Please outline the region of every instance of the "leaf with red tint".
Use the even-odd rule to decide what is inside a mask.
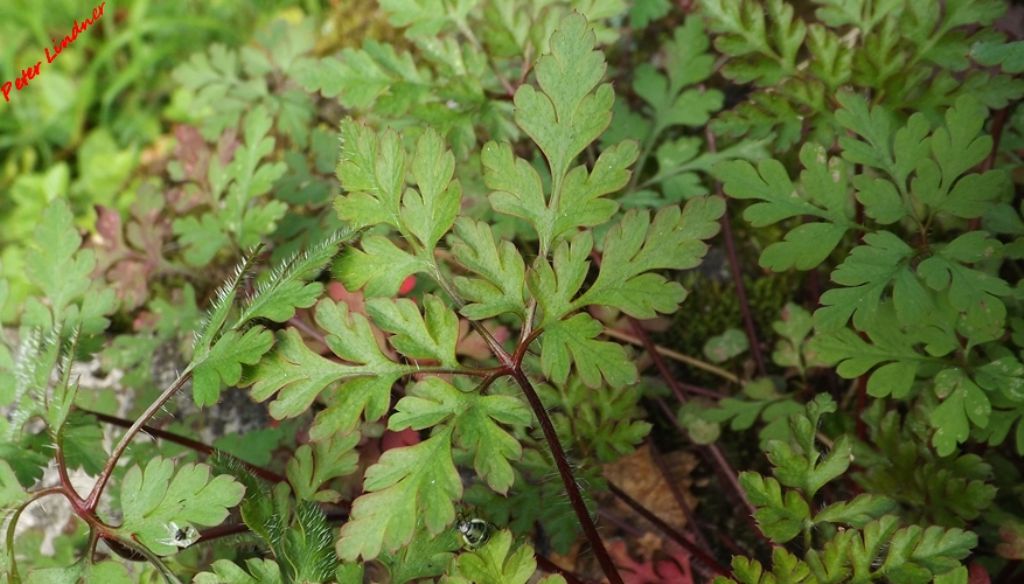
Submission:
[[[667,542],[662,551],[668,555],[668,559],[650,560],[642,562],[634,560],[627,550],[624,542],[618,541],[609,544],[609,552],[620,571],[624,584],[695,584],[690,564],[689,554],[684,550],[672,542]]]
[[[381,438],[381,451],[385,452],[391,449],[418,444],[421,440],[418,432],[409,428],[401,431],[385,431]]]
[[[144,253],[148,268],[155,269],[160,267],[165,260],[163,256],[164,244],[171,233],[171,218],[166,211],[164,199],[158,191],[142,188],[139,192],[131,210],[132,219],[128,224],[125,230],[125,234],[128,244]]]
[[[109,281],[116,284],[116,294],[122,305],[127,308],[135,308],[141,306],[149,297],[148,279],[149,271],[143,262],[128,259],[119,262],[106,273]]]
[[[1024,559],[1024,526],[1011,523],[1000,527],[999,532],[999,536],[1002,542],[996,546],[996,551],[998,555],[1004,558],[1014,560],[1020,560]]]
[[[179,124],[174,127],[174,134],[177,141],[174,152],[175,158],[180,162],[183,173],[183,178],[187,180],[202,183],[206,181],[211,152],[200,132],[194,126]]]
[[[974,561],[969,567],[968,584],[991,584],[991,580],[989,574],[985,568]]]
[[[124,245],[122,234],[122,224],[120,215],[116,210],[97,204],[95,208],[97,213],[96,228],[98,239],[95,243],[97,249],[103,249],[116,250]]]
[[[126,225],[117,209],[100,206],[96,207],[97,212],[96,235],[90,239],[89,246],[96,251],[97,264],[94,272],[97,277],[105,277],[112,285],[126,310],[132,310],[139,307],[149,298],[149,286],[154,277],[169,265],[163,254],[165,243],[170,233],[170,218],[165,213],[163,195],[158,191],[145,185],[139,189],[136,200],[131,209],[131,216]]]

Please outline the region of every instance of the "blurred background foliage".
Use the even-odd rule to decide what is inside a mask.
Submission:
[[[169,74],[197,51],[213,45],[230,52],[263,41],[273,44],[287,28],[298,26],[302,33],[295,50],[311,50],[314,36],[320,37],[318,50],[325,51],[344,45],[347,39],[388,34],[388,26],[368,0],[348,0],[329,4],[306,0],[184,0],[180,1],[128,0],[107,3],[100,25],[89,28],[50,64],[43,51],[69,32],[74,21],[90,16],[92,5],[75,0],[11,0],[0,4],[0,81],[14,80],[25,67],[43,59],[40,73],[24,91],[12,91],[9,102],[0,104],[0,273],[12,282],[12,299],[2,319],[9,322],[27,287],[21,275],[26,258],[22,244],[35,228],[44,209],[58,196],[69,199],[79,227],[96,234],[99,206],[127,215],[143,184],[156,175],[174,144],[170,134],[174,124],[204,119],[212,112],[204,111],[180,76]],[[269,92],[268,87],[236,79],[235,95],[218,94],[224,87],[215,88],[205,96],[211,100],[232,96],[242,101]],[[283,96],[280,107],[313,111],[304,94]],[[335,140],[322,132],[313,139],[326,146],[333,165]],[[238,121],[225,118],[219,111],[220,129]],[[313,21],[324,23],[321,34],[313,35]],[[246,67],[265,67],[269,64],[244,61]]]

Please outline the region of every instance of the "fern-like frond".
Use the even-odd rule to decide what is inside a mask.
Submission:
[[[282,322],[292,317],[296,307],[305,308],[312,305],[322,290],[322,285],[309,282],[319,275],[336,254],[341,243],[351,235],[337,232],[305,251],[295,253],[277,265],[257,287],[246,303],[235,325],[236,328],[256,318],[265,318],[278,322]]]
[[[293,581],[300,582],[322,582],[329,581],[333,575],[337,564],[337,559],[334,549],[334,538],[325,515],[316,503],[301,500],[296,506],[294,523],[286,535],[285,546],[286,559],[289,570],[294,570]]]
[[[15,438],[26,421],[41,411],[45,402],[45,392],[58,357],[60,342],[59,330],[51,330],[44,335],[39,328],[30,328],[24,333],[14,360],[13,376],[14,382],[13,396],[10,400],[10,409],[7,415],[8,423],[5,439],[9,441]]]
[[[232,308],[240,286],[244,279],[250,271],[262,248],[260,244],[246,254],[236,266],[231,277],[218,289],[213,304],[201,322],[195,333],[193,351],[193,360],[197,361],[196,356],[206,354],[222,330]]]
[[[71,378],[72,369],[78,347],[81,330],[80,326],[76,326],[72,331],[70,336],[62,342],[57,370],[57,381],[54,385],[52,390],[43,392],[44,401],[43,405],[47,422],[48,430],[56,442],[74,402],[78,389],[77,381],[73,384]]]

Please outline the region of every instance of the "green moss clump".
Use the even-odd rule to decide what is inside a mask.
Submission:
[[[743,328],[742,312],[732,279],[722,280],[699,273],[688,274],[682,283],[690,292],[681,310],[675,314],[673,327],[656,336],[659,343],[689,355],[702,356],[704,343],[711,337],[717,335],[730,328]],[[758,333],[767,347],[773,346],[776,336],[770,325],[777,319],[783,306],[795,296],[801,280],[798,274],[790,272],[757,277],[744,276],[744,283]],[[693,382],[707,382],[717,378],[694,370]]]

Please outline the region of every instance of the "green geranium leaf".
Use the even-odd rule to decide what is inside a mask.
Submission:
[[[721,91],[692,87],[710,77],[714,68],[714,57],[706,52],[710,44],[699,18],[687,18],[683,26],[676,28],[672,39],[664,48],[666,59],[664,75],[658,72],[654,66],[646,63],[639,66],[635,72],[633,86],[634,90],[651,108],[655,135],[666,129],[678,125],[697,127],[705,125],[713,112],[721,109],[724,97]]]
[[[482,395],[471,392],[464,392],[439,378],[429,378],[416,384],[396,406],[396,412],[389,420],[389,430],[411,428],[419,431],[445,422],[454,427],[454,443],[472,454],[475,470],[495,492],[506,493],[514,480],[513,470],[508,461],[522,457],[522,449],[518,441],[500,425],[528,426],[532,424],[532,412],[519,398],[501,395]]]
[[[1003,335],[1006,312],[1006,308],[1001,298],[1011,294],[1011,288],[1002,278],[965,265],[989,261],[1001,256],[1003,245],[983,231],[972,231],[961,235],[921,262],[917,268],[917,273],[928,287],[937,291],[948,291],[949,304],[963,314],[959,328],[962,334],[976,342],[984,342],[998,338]]]
[[[277,398],[270,405],[270,414],[278,419],[297,416],[305,412],[322,391],[342,379],[367,377],[378,373],[385,375],[372,385],[362,383],[357,393],[352,387],[346,396],[347,414],[344,420],[331,420],[330,430],[347,431],[358,419],[362,408],[372,406],[376,418],[384,413],[379,403],[379,392],[386,391],[405,370],[381,355],[364,318],[354,326],[364,326],[373,348],[363,346],[370,354],[361,356],[375,360],[357,365],[346,365],[323,358],[307,348],[297,330],[290,329],[278,334],[277,344],[269,355],[261,361],[251,375],[255,382],[252,389],[253,398],[261,402],[276,394]],[[318,321],[324,319],[323,314],[333,312],[328,301],[322,301],[317,310]],[[337,411],[325,410],[320,416],[336,415]],[[334,433],[324,428],[317,433],[325,436]],[[347,310],[340,309],[341,319],[347,319]],[[365,343],[367,338],[350,341]],[[373,352],[380,355],[378,360]],[[362,407],[353,408],[357,403]]]
[[[947,529],[937,526],[923,527],[914,525],[898,530],[891,538],[888,554],[878,573],[895,581],[918,581],[921,576],[927,577],[945,573],[958,567],[961,562],[977,544],[977,536],[970,532],[955,528]]]
[[[360,437],[360,433],[354,432],[347,435],[342,435],[300,446],[286,466],[286,476],[297,497],[306,501],[337,502],[340,498],[340,494],[330,489],[321,490],[321,486],[332,479],[350,474],[356,470],[359,456],[355,449]]]
[[[636,318],[653,318],[658,313],[673,313],[687,293],[678,283],[669,281],[653,271],[667,269],[682,270],[698,266],[708,248],[704,241],[718,233],[719,220],[725,209],[724,201],[718,197],[690,199],[682,211],[674,206],[661,209],[651,222],[646,212],[628,211],[619,224],[610,229],[604,241],[604,252],[598,277],[590,288],[572,304],[574,308],[596,303],[617,308]]]
[[[354,501],[349,521],[343,525],[337,545],[337,553],[344,561],[352,561],[360,557],[366,560],[375,558],[385,549],[392,551],[407,544],[412,538],[417,521],[422,521],[430,533],[438,534],[455,519],[454,501],[462,495],[462,482],[452,460],[452,429],[445,426],[428,439],[413,446],[390,449],[384,453],[378,462],[367,470],[364,483],[365,493]]]
[[[540,92],[531,85],[523,85],[515,94],[516,122],[544,152],[557,183],[568,173],[571,163],[580,152],[600,135],[610,122],[613,93],[610,84],[600,84],[605,72],[606,65],[603,54],[595,48],[595,38],[584,17],[573,13],[562,20],[550,39],[550,53],[539,59],[535,67]]]
[[[573,309],[574,301],[587,275],[590,264],[589,259],[593,246],[593,238],[589,232],[582,232],[569,241],[561,241],[555,248],[550,263],[541,257],[536,260],[528,277],[528,287],[541,309],[540,324],[546,326],[564,317]]]
[[[891,288],[895,315],[900,323],[913,324],[922,321],[927,315],[929,310],[934,310],[934,300],[913,272],[910,263],[915,251],[895,234],[887,231],[880,231],[864,236],[865,244],[854,248],[846,259],[832,274],[832,280],[841,286],[829,290],[822,294],[820,301],[823,306],[814,313],[815,323],[819,330],[831,331],[845,325],[852,317],[854,326],[861,330],[867,329],[876,322],[884,294]]]
[[[211,478],[210,467],[204,464],[184,464],[176,470],[171,459],[155,458],[147,463],[144,470],[138,466],[130,467],[124,478],[121,491],[121,510],[123,519],[117,531],[125,539],[138,541],[160,556],[178,552],[178,547],[164,542],[173,536],[172,522],[181,528],[189,525],[216,526],[228,516],[228,510],[242,500],[244,488],[227,474]]]
[[[940,456],[947,456],[953,453],[957,445],[967,439],[972,424],[980,428],[987,427],[992,408],[990,401],[984,392],[959,368],[951,368],[941,371],[935,378],[935,393],[944,400],[929,413],[929,421],[935,429],[932,442]]]
[[[837,364],[836,372],[844,378],[853,379],[874,369],[868,381],[867,392],[876,398],[891,395],[897,398],[904,398],[909,394],[920,367],[936,360],[930,355],[919,352],[915,347],[931,340],[928,335],[932,333],[926,326],[923,335],[915,335],[901,329],[895,319],[891,303],[887,303],[881,313],[885,317],[880,319],[866,332],[870,342],[864,340],[853,331],[845,328],[833,332],[816,335],[810,343],[811,349],[824,364]],[[932,353],[939,354],[943,352],[936,349]]]
[[[630,23],[632,27],[639,30],[644,28],[650,23],[659,19],[664,16],[671,10],[672,6],[669,0],[636,0],[633,5],[630,11]]]
[[[328,407],[318,415],[310,433],[314,440],[326,439],[336,433],[348,434],[365,412],[366,420],[375,420],[384,415],[389,404],[389,389],[400,376],[414,371],[415,367],[394,362],[383,354],[365,317],[349,311],[346,304],[323,300],[317,305],[315,316],[317,324],[327,333],[326,342],[333,353],[346,363],[341,363],[321,357],[306,347],[297,331],[291,329],[279,334],[277,346],[255,369],[249,378],[255,382],[252,389],[254,400],[263,401],[276,394],[278,398],[270,404],[271,415],[279,419],[297,416],[306,411],[312,402],[325,390],[332,388],[327,394]]]
[[[614,387],[622,387],[637,382],[637,370],[622,346],[613,342],[597,340],[603,329],[602,324],[586,314],[577,314],[569,318],[547,325],[541,337],[541,363],[544,374],[557,384],[565,384],[573,364],[582,382],[591,387],[598,387],[603,381]]]
[[[749,342],[744,332],[738,329],[732,328],[719,335],[710,338],[705,344],[703,348],[704,355],[710,360],[716,363],[722,363],[734,357],[743,353],[749,349]]]
[[[451,239],[451,251],[460,265],[474,273],[474,277],[456,276],[454,282],[457,290],[470,302],[460,310],[465,317],[475,320],[480,320],[508,313],[526,318],[525,287],[525,261],[511,241],[497,241],[492,229],[488,224],[460,218],[455,224],[454,235]]]
[[[814,518],[815,523],[823,522],[838,523],[858,528],[862,528],[869,522],[889,513],[895,512],[898,508],[897,502],[885,496],[864,493],[848,501],[842,501],[829,505],[817,513]]]
[[[197,362],[192,377],[194,401],[198,406],[206,406],[216,403],[224,386],[231,386],[240,382],[242,375],[242,365],[255,365],[273,345],[273,335],[264,327],[253,327],[241,333],[234,331],[228,331],[215,342],[207,355]]]
[[[175,220],[173,224],[173,232],[184,247],[184,257],[186,262],[193,266],[204,266],[210,263],[221,249],[225,248],[230,242],[230,237],[226,229],[215,215],[207,214],[198,218],[191,216]]]
[[[722,72],[729,78],[739,83],[753,82],[761,86],[768,86],[778,81],[781,77],[795,73],[797,66],[797,58],[807,33],[807,27],[801,18],[794,18],[793,6],[781,0],[770,0],[766,3],[758,0],[702,0],[701,7],[709,23],[709,29],[719,35],[715,41],[715,48],[731,58]]]
[[[1005,73],[1019,73],[1024,72],[1024,40],[1006,43],[998,42],[979,42],[972,47],[971,56],[979,63],[985,66],[1001,66]]]
[[[809,350],[807,339],[813,327],[813,319],[810,312],[795,303],[789,302],[783,309],[780,320],[774,322],[771,327],[780,337],[775,346],[772,356],[773,362],[782,367],[796,367],[802,374],[806,368],[819,362],[818,357]]]
[[[763,252],[760,262],[763,267],[777,271],[793,268],[804,270],[814,268],[823,262],[838,244],[848,229],[854,227],[854,208],[848,192],[846,165],[839,159],[828,159],[823,146],[809,142],[800,149],[800,160],[804,167],[799,184],[794,184],[781,162],[774,160],[763,160],[755,168],[749,161],[739,160],[720,162],[714,169],[716,175],[723,183],[726,193],[735,198],[761,201],[745,209],[744,218],[756,226],[770,225],[792,217],[811,216],[822,220],[805,223],[786,233],[784,241],[772,244]]]
[[[810,520],[810,511],[806,502],[796,491],[788,490],[784,494],[778,481],[773,478],[766,478],[754,472],[742,472],[739,480],[751,503],[757,507],[755,517],[762,532],[774,542],[781,544],[793,539],[803,528],[806,521]]]
[[[789,443],[777,440],[769,441],[767,445],[768,457],[774,467],[774,475],[782,485],[797,488],[812,498],[825,484],[844,474],[851,463],[852,447],[850,439],[844,436],[835,442],[834,448],[822,459],[815,448],[806,449],[806,445],[794,449]],[[793,434],[798,434],[797,428]]]
[[[244,568],[229,560],[223,559],[215,561],[211,566],[213,572],[202,572],[196,575],[193,581],[196,584],[283,584],[280,568],[277,563],[269,559],[251,558],[246,560]]]
[[[503,530],[492,536],[484,546],[473,552],[460,555],[456,562],[459,578],[454,582],[472,582],[480,584],[526,584],[537,569],[532,548],[528,545],[517,546],[513,551],[513,537],[511,531]]]
[[[336,98],[347,107],[357,110],[369,108],[380,98],[385,102],[390,95],[397,100],[408,99],[408,94],[417,86],[428,85],[429,75],[420,71],[411,54],[406,51],[398,51],[390,44],[367,39],[361,49],[347,48],[341,52],[340,58],[300,59],[296,64],[293,73],[294,78],[309,91],[320,91],[325,97]]]
[[[535,168],[514,154],[510,145],[491,142],[484,146],[481,156],[485,182],[493,192],[489,200],[496,211],[524,219],[532,225],[540,240],[542,255],[546,255],[559,237],[572,234],[578,228],[598,225],[610,219],[619,205],[603,197],[626,186],[630,175],[628,168],[637,158],[640,150],[634,141],[626,141],[604,150],[590,172],[583,165],[570,169],[575,158],[609,126],[614,98],[610,83],[601,83],[606,67],[602,53],[594,49],[596,37],[581,14],[571,14],[563,18],[550,38],[550,52],[539,59],[535,67],[539,90],[530,85],[521,85],[514,97],[516,123],[544,153],[550,172],[550,196],[545,196],[543,181]]]
[[[69,331],[78,326],[81,335],[94,335],[106,329],[110,321],[105,317],[115,311],[117,304],[114,290],[102,286],[91,277],[96,264],[95,253],[89,249],[79,249],[82,241],[74,222],[71,210],[64,199],[55,199],[49,204],[36,226],[29,248],[33,260],[25,266],[25,277],[47,300],[47,306],[39,316],[30,315],[27,306],[23,324],[45,328],[55,327]]]
[[[399,248],[386,237],[376,235],[363,238],[361,242],[362,250],[352,247],[347,248],[340,256],[334,267],[334,271],[339,280],[350,290],[363,290],[367,296],[392,296],[396,295],[403,281],[410,275],[422,272],[431,274],[432,268],[430,263]]]
[[[441,136],[431,129],[420,136],[411,164],[411,171],[417,190],[409,189],[405,191],[401,213],[402,225],[417,239],[426,254],[431,254],[437,243],[452,226],[460,209],[461,201],[461,186],[457,180],[452,180],[455,167],[453,154],[446,150]]]
[[[375,298],[367,301],[366,308],[375,324],[385,331],[391,333],[390,342],[392,346],[406,357],[438,361],[442,366],[454,367],[458,365],[455,350],[458,339],[458,318],[450,308],[439,298],[433,295],[427,295],[424,299],[425,310],[422,314],[414,302],[408,299],[393,299]]]
[[[337,170],[338,177],[348,194],[335,200],[335,207],[339,217],[355,229],[385,223],[398,230],[400,223],[401,196],[406,176],[406,153],[396,132],[389,130],[377,134],[372,130],[347,118],[341,125],[341,154]]]

